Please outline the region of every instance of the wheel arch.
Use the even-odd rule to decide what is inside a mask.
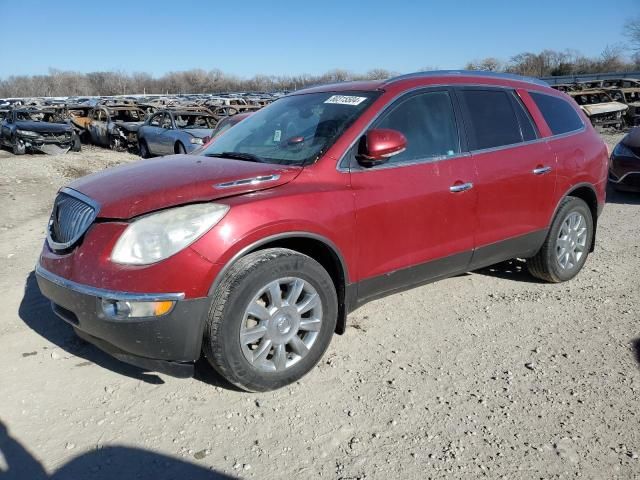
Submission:
[[[598,213],[599,209],[598,204],[598,197],[595,188],[592,184],[584,182],[586,183],[580,183],[573,186],[560,198],[552,216],[552,221],[565,197],[575,197],[584,201],[591,211],[593,223],[593,230],[591,242],[590,252],[594,251],[597,227]]]
[[[246,255],[257,251],[272,248],[286,248],[311,257],[323,266],[333,280],[338,300],[338,316],[335,333],[342,334],[346,329],[346,319],[348,311],[347,287],[349,283],[349,275],[345,260],[337,246],[330,240],[320,235],[308,232],[297,231],[276,234],[261,239],[243,248],[232,257],[219,272],[209,290],[210,296],[215,291],[224,276],[233,264]]]
[[[184,142],[180,139],[176,139],[174,143],[174,154],[180,153],[178,151],[178,146],[181,145],[182,145],[185,152],[187,152],[186,146]]]

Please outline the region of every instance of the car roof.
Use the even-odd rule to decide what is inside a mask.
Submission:
[[[312,87],[297,91],[292,94],[324,92],[359,91],[374,91],[385,90],[392,87],[418,82],[426,84],[451,83],[465,83],[469,81],[490,85],[506,85],[525,88],[533,85],[547,89],[551,89],[548,83],[535,78],[506,73],[482,71],[448,70],[419,72],[398,76],[385,80],[343,82]]]

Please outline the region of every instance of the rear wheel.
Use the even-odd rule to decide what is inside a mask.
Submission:
[[[551,226],[544,244],[538,253],[527,261],[528,268],[531,274],[542,280],[554,283],[566,281],[576,276],[586,261],[590,250],[593,237],[593,219],[590,209],[584,201],[575,197],[568,197],[563,200]]]
[[[320,264],[311,258],[288,249],[268,249],[243,256],[227,273],[216,291],[205,330],[204,353],[209,362],[219,373],[236,386],[249,391],[264,391],[276,389],[296,381],[312,369],[321,358],[329,344],[335,328],[337,317],[337,297],[332,279]]]

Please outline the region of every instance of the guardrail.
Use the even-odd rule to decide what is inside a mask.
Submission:
[[[550,85],[565,84],[569,84],[579,82],[587,82],[591,81],[624,78],[631,78],[640,79],[640,71],[634,72],[620,72],[589,74],[581,74],[561,76],[555,76],[539,77],[539,79],[545,81]]]

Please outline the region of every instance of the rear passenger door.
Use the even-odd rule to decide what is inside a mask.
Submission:
[[[532,255],[543,242],[555,204],[556,160],[546,141],[541,139],[534,122],[514,90],[505,88],[483,87],[461,87],[456,90],[464,116],[468,145],[473,158],[476,171],[478,206],[476,218],[476,247],[470,268],[480,268],[509,258]]]
[[[361,300],[371,299],[379,295],[466,270],[471,259],[474,243],[474,222],[476,198],[472,160],[460,143],[459,122],[452,91],[442,88],[423,91],[407,95],[397,100],[386,109],[370,128],[392,129],[401,132],[407,138],[407,147],[405,151],[390,158],[387,163],[371,168],[364,168],[358,165],[352,148],[351,156],[351,178],[356,210],[356,232],[358,247],[357,274],[359,279],[358,294]]]

